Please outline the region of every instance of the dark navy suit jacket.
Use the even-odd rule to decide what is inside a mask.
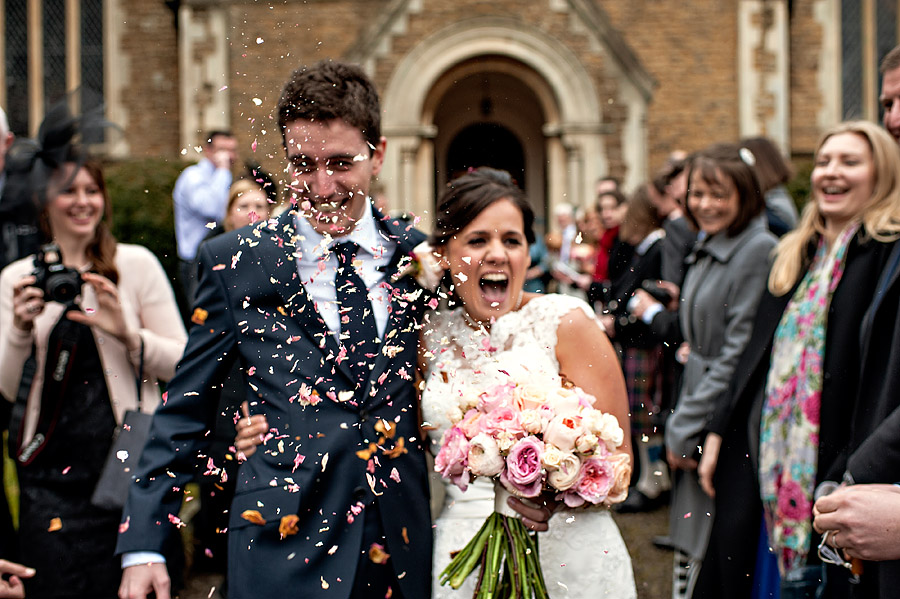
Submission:
[[[432,540],[426,470],[413,380],[417,359],[418,330],[427,297],[410,277],[395,277],[399,263],[424,236],[401,221],[378,220],[379,230],[400,245],[385,273],[392,292],[388,324],[365,390],[355,392],[353,378],[339,346],[298,279],[293,210],[272,224],[262,223],[208,241],[199,253],[199,283],[194,316],[200,323],[192,329],[185,353],[169,386],[166,401],[155,414],[152,428],[125,511],[117,551],[162,551],[167,536],[175,533],[182,488],[195,475],[196,456],[205,452],[218,403],[218,389],[236,358],[246,374],[247,396],[252,414],[265,414],[276,434],[241,466],[229,520],[229,597],[266,597],[341,598],[349,596],[361,549],[365,505],[377,500],[392,564],[405,597],[430,597]],[[284,518],[297,516],[297,534],[280,534],[279,526]],[[248,510],[257,511],[266,524],[256,524],[242,516]]]

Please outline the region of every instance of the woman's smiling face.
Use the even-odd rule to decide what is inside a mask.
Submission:
[[[526,273],[530,260],[522,213],[512,201],[504,198],[492,203],[437,251],[441,254],[441,265],[449,271],[457,294],[470,317],[487,325],[491,320],[517,308],[520,302]]]

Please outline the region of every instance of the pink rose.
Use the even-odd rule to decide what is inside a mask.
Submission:
[[[495,436],[504,431],[516,437],[524,436],[524,430],[520,421],[518,411],[508,406],[501,406],[484,415],[479,421],[480,432]]]
[[[501,473],[506,463],[500,453],[500,449],[495,439],[486,434],[482,433],[477,435],[469,441],[468,460],[468,466],[472,474],[476,476],[485,476],[492,477]]]
[[[605,458],[588,458],[583,462],[579,478],[575,485],[565,493],[563,499],[568,507],[577,507],[587,502],[595,505],[604,502],[612,488],[614,475],[614,466]]]
[[[563,451],[572,451],[575,446],[575,441],[586,432],[582,424],[581,417],[572,415],[574,416],[557,416],[550,421],[545,429],[543,438],[546,442],[551,443]]]
[[[461,420],[455,425],[462,430],[468,439],[471,439],[481,432],[479,421],[480,422],[484,415],[476,409],[471,409],[466,412]]]
[[[527,436],[512,446],[507,457],[506,468],[500,475],[501,484],[511,493],[521,497],[531,498],[537,496],[541,493],[543,483],[541,457],[543,450],[543,442],[534,436]]]
[[[447,430],[443,436],[440,450],[435,459],[435,471],[440,473],[444,479],[449,480],[463,491],[467,489],[470,476],[467,467],[468,447],[469,443],[463,431],[456,427]]]
[[[489,413],[502,406],[508,405],[512,398],[515,389],[515,385],[511,383],[493,385],[479,396],[477,408],[482,412]]]

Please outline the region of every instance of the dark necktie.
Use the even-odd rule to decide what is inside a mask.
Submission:
[[[333,250],[339,262],[335,278],[336,296],[340,318],[341,342],[346,349],[349,367],[359,385],[363,387],[370,371],[370,366],[377,351],[379,341],[375,319],[371,303],[368,298],[366,286],[353,265],[353,261],[359,248],[358,244],[351,242],[344,242],[333,245]]]

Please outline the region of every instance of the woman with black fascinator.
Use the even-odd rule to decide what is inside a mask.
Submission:
[[[20,490],[19,559],[38,572],[25,582],[27,597],[116,597],[122,571],[114,552],[121,510],[94,506],[92,497],[116,429],[128,409],[152,413],[160,399],[157,378],[170,379],[187,339],[171,288],[159,261],[144,247],[117,243],[108,227],[111,206],[101,168],[74,141],[86,128],[57,106],[43,123],[38,137],[15,156],[18,191],[38,200],[41,226],[50,242],[35,255],[14,262],[0,272],[0,394],[15,404],[10,430],[10,449],[17,466]]]

